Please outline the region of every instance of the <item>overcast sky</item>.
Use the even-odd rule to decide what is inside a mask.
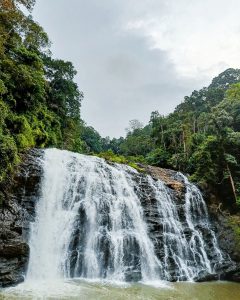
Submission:
[[[144,123],[148,122],[152,111],[158,110],[162,115],[173,111],[174,107],[182,101],[184,96],[189,94],[194,90],[209,84],[212,78],[229,67],[240,68],[240,0],[83,0],[37,0],[33,16],[45,28],[52,42],[52,50],[54,57],[72,61],[78,72],[76,81],[85,96],[82,106],[82,118],[104,136],[118,137],[125,134],[125,129],[130,119],[138,119]]]

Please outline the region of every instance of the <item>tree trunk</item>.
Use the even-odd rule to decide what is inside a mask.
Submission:
[[[230,183],[232,188],[233,196],[234,194],[235,204],[237,201],[237,195],[235,186],[233,178],[228,164],[227,165],[227,169],[229,176]]]
[[[164,140],[164,134],[163,125],[161,125],[161,141],[163,145],[164,149],[166,149],[165,143]]]

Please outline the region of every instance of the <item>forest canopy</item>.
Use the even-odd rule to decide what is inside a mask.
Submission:
[[[5,0],[1,2],[0,19],[0,112],[0,184],[6,184],[8,177],[20,159],[19,153],[33,147],[58,147],[80,152],[84,150],[84,143],[81,139],[81,134],[83,123],[80,117],[80,109],[83,96],[74,80],[76,72],[71,62],[52,58],[50,50],[50,42],[48,36],[41,26],[32,19],[31,15],[25,15],[20,8],[23,4],[30,11],[36,1],[28,0]]]
[[[186,96],[183,102],[177,106],[174,112],[166,116],[163,115],[157,111],[152,112],[150,119],[149,124],[145,126],[130,126],[138,122],[131,122],[125,138],[109,140],[108,144],[105,145],[105,149],[111,150],[116,154],[127,156],[133,156],[141,162],[152,165],[181,171],[190,174],[192,180],[209,189],[219,196],[226,205],[234,207],[240,204],[240,92],[240,69],[228,69],[212,80],[210,87],[205,87],[198,91],[195,90],[190,96]]]

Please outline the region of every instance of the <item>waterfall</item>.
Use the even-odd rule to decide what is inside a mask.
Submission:
[[[178,172],[178,176],[183,179],[186,190],[183,204],[174,202],[172,197],[163,182],[159,181],[154,181],[149,175],[148,178],[149,185],[153,187],[156,199],[160,222],[162,225],[162,237],[161,241],[164,255],[162,259],[163,263],[161,273],[161,277],[171,281],[173,276],[178,280],[194,280],[202,272],[206,272],[210,274],[215,272],[213,257],[218,264],[224,261],[223,255],[218,246],[215,234],[211,227],[208,215],[207,208],[200,191],[195,185],[190,183],[187,178],[182,174]],[[203,236],[203,232],[208,236],[208,245]]]
[[[144,174],[140,174],[132,168],[124,165],[106,163],[103,159],[55,149],[46,149],[44,153],[43,162],[43,176],[41,186],[41,194],[36,207],[36,220],[31,224],[30,241],[30,255],[27,280],[53,279],[79,277],[90,279],[105,279],[121,281],[184,280],[194,280],[201,272],[214,273],[216,263],[223,259],[223,255],[217,244],[217,240],[210,224],[206,206],[202,196],[197,187],[189,182],[182,174],[178,174],[179,178],[184,182],[186,190],[184,199],[177,203],[168,187],[161,181]],[[155,199],[156,207],[154,214],[154,219],[159,225],[158,238],[153,238],[148,222],[146,211],[141,199],[146,191],[146,186],[151,197]],[[136,180],[145,181],[145,186],[137,185]],[[207,236],[208,242],[204,241]]]

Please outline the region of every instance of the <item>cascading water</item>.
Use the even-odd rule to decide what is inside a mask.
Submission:
[[[183,179],[186,189],[184,203],[178,203],[174,202],[165,185],[160,181],[154,181],[149,175],[148,178],[149,185],[152,186],[157,200],[157,206],[162,227],[162,235],[161,239],[163,251],[161,277],[168,280],[176,279],[177,280],[194,280],[202,272],[206,272],[210,274],[215,272],[213,257],[216,263],[220,263],[224,260],[223,255],[218,246],[215,234],[211,227],[208,216],[207,208],[200,191],[195,185],[191,184],[183,174],[179,173],[178,176]],[[208,243],[207,245],[202,232],[207,236]]]
[[[135,193],[128,171],[134,172],[134,170],[123,166],[110,166],[101,159],[53,149],[45,150],[44,165],[44,177],[42,185],[42,196],[37,205],[36,220],[32,227],[30,242],[31,252],[27,277],[33,279],[68,277],[105,278],[120,280],[125,280],[126,274],[130,276],[140,268],[142,279],[156,279],[158,275],[159,262],[154,253],[154,246],[148,236],[147,227],[144,221],[141,204]]]
[[[172,199],[172,195],[168,187],[162,182],[144,174],[140,174],[135,170],[127,166],[115,164],[110,165],[102,159],[54,149],[49,149],[44,151],[43,166],[43,177],[41,191],[41,195],[36,208],[36,218],[31,228],[30,239],[30,256],[27,280],[51,279],[77,277],[92,279],[107,279],[120,281],[183,280],[192,280],[203,271],[210,273],[214,272],[214,262],[223,260],[223,255],[217,245],[217,240],[209,222],[206,206],[199,190],[193,185],[180,173],[179,177],[184,181],[186,189],[185,198],[180,204]],[[136,184],[136,177],[145,182],[152,196],[156,201],[156,210],[154,216],[159,225],[159,233],[158,242],[151,236],[144,207],[141,202],[141,195],[145,194]],[[208,235],[208,246],[203,238]]]

